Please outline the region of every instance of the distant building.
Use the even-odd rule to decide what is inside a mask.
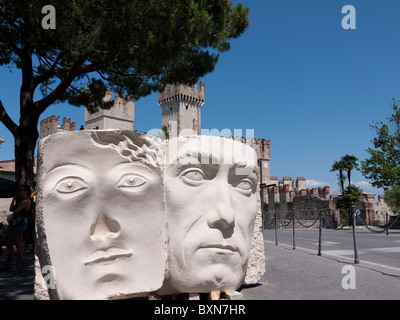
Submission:
[[[15,174],[15,160],[13,159],[11,160],[6,160],[0,161],[0,198],[6,198],[13,197],[16,191]],[[35,177],[36,175],[37,159],[35,156],[33,170]],[[6,209],[0,207],[0,211],[3,209],[8,212],[8,208],[9,202]]]
[[[41,139],[53,133],[55,130],[59,128],[66,131],[75,131],[76,122],[71,122],[71,119],[63,118],[63,122],[60,128],[59,124],[60,120],[60,116],[57,117],[53,115],[53,116],[49,117],[40,121],[40,139]]]
[[[168,85],[165,90],[159,93],[158,98],[158,103],[162,110],[161,128],[166,127],[170,136],[178,136],[181,132],[185,130],[187,135],[192,132],[199,135],[201,130],[201,108],[205,102],[205,83],[200,82],[200,86],[196,83],[191,86],[181,84],[175,85]]]
[[[85,108],[85,129],[88,130],[116,129],[127,130],[133,130],[135,110],[135,103],[134,99],[128,99],[126,100],[120,97],[119,97],[118,93],[115,93],[115,98],[114,105],[108,110],[100,109],[98,112],[91,114]],[[107,91],[104,101],[112,101],[112,91]]]

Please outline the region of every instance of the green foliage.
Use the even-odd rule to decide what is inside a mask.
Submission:
[[[352,203],[356,203],[362,201],[362,189],[359,188],[353,185],[349,185],[351,186],[346,187],[342,195],[335,199],[336,207],[341,210],[342,214],[350,213],[350,208]],[[350,216],[348,216],[348,222],[350,225],[351,221]]]
[[[354,203],[362,201],[362,190],[354,185],[349,185],[351,186],[346,187],[343,194],[339,196],[336,200],[336,204],[337,208],[342,209],[346,209],[346,210],[350,207],[351,203]]]
[[[385,202],[391,207],[396,210],[400,210],[400,185],[394,185],[389,189],[385,190]]]
[[[38,134],[37,125],[40,116],[51,104],[66,101],[75,106],[85,106],[89,112],[96,112],[100,108],[110,109],[112,103],[102,101],[107,90],[112,90],[124,97],[128,96],[137,100],[172,83],[183,83],[190,84],[213,70],[221,54],[230,48],[230,40],[239,37],[248,26],[249,9],[239,4],[235,6],[228,0],[75,0],[71,1],[53,0],[50,4],[56,9],[56,29],[46,29],[42,28],[42,20],[47,14],[42,14],[42,7],[50,3],[40,0],[0,0],[0,66],[16,67],[21,70],[22,76],[19,126],[10,118],[0,99],[0,120],[15,137],[16,179],[21,184],[33,184],[33,155]],[[39,89],[43,96],[35,101],[36,93]]]
[[[400,185],[400,109],[398,106],[399,101],[393,100],[391,106],[393,114],[387,118],[388,123],[378,122],[370,126],[375,131],[377,136],[371,141],[373,144],[373,148],[369,148],[366,150],[370,155],[370,157],[361,162],[361,170],[363,175],[368,179],[372,181],[372,185],[380,188],[382,187],[386,189],[394,185]]]
[[[162,130],[164,134],[165,139],[169,139],[169,135],[167,126],[164,125],[162,128]]]
[[[351,171],[354,169],[358,170],[359,168],[358,161],[359,159],[353,155],[349,155],[347,154],[341,158],[341,160],[344,164],[344,167],[347,173],[348,185],[351,186]]]
[[[137,99],[158,90],[168,83],[191,83],[213,70],[221,53],[230,48],[229,40],[237,37],[247,28],[249,10],[240,4],[235,7],[227,0],[119,0],[97,0],[51,1],[56,10],[56,29],[42,29],[41,24],[44,15],[40,11],[46,3],[38,0],[23,0],[11,2],[7,0],[0,0],[0,65],[14,64],[18,68],[24,69],[30,54],[34,86],[39,86],[45,97],[54,92],[57,97],[50,102],[67,100],[74,105],[85,105],[94,110],[103,106],[100,98],[108,88]],[[23,56],[23,50],[28,50],[27,56]]]
[[[342,194],[344,193],[344,182],[346,178],[345,177],[343,173],[344,169],[345,171],[346,164],[342,161],[335,161],[332,166],[330,172],[338,171],[338,184],[340,185]]]

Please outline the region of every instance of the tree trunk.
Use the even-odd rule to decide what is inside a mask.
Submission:
[[[350,188],[351,184],[351,178],[350,180],[351,176],[351,169],[349,169],[347,173],[348,179],[348,185]]]
[[[32,48],[24,43],[21,46],[21,51],[20,55],[21,61],[22,83],[20,91],[20,120],[19,125],[14,135],[15,145],[14,149],[15,155],[15,180],[18,186],[24,185],[34,186],[34,174],[33,170],[34,162],[34,153],[38,136],[37,126],[40,113],[36,111],[33,99],[36,86],[34,82],[32,63]]]
[[[18,133],[15,137],[15,180],[18,186],[25,185],[34,186],[34,153],[38,136],[37,128],[35,127],[33,128],[29,128],[29,130],[21,130],[21,128],[18,129]]]
[[[39,136],[37,128],[39,115],[35,115],[32,99],[28,103],[21,107],[20,125],[18,127],[14,136],[15,144],[14,148],[15,158],[15,180],[18,186],[23,185],[34,186],[34,155],[37,140]]]
[[[344,183],[343,172],[340,168],[339,170],[339,175],[341,190],[343,196],[344,193]]]

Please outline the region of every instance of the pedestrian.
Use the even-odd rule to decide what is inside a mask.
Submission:
[[[23,249],[23,235],[27,228],[28,215],[32,214],[31,213],[31,197],[30,199],[31,190],[29,186],[20,186],[17,192],[14,196],[9,209],[13,214],[8,216],[9,230],[9,234],[7,242],[7,255],[5,264],[2,268],[2,270],[9,270],[12,258],[14,244],[17,251],[17,258],[15,268],[15,270],[20,270],[21,266],[22,257]]]
[[[25,244],[25,251],[23,252],[34,252],[34,248],[35,228],[35,206],[36,192],[36,188],[31,188],[31,192],[30,196],[31,200],[31,211],[27,218],[27,228],[25,233],[24,234],[23,241]]]
[[[3,229],[3,225],[1,222],[0,225],[0,257],[3,253],[3,248],[2,248],[4,233]]]

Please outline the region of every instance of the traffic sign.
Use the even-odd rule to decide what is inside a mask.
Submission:
[[[356,212],[357,215],[360,215],[361,211],[358,209]]]

